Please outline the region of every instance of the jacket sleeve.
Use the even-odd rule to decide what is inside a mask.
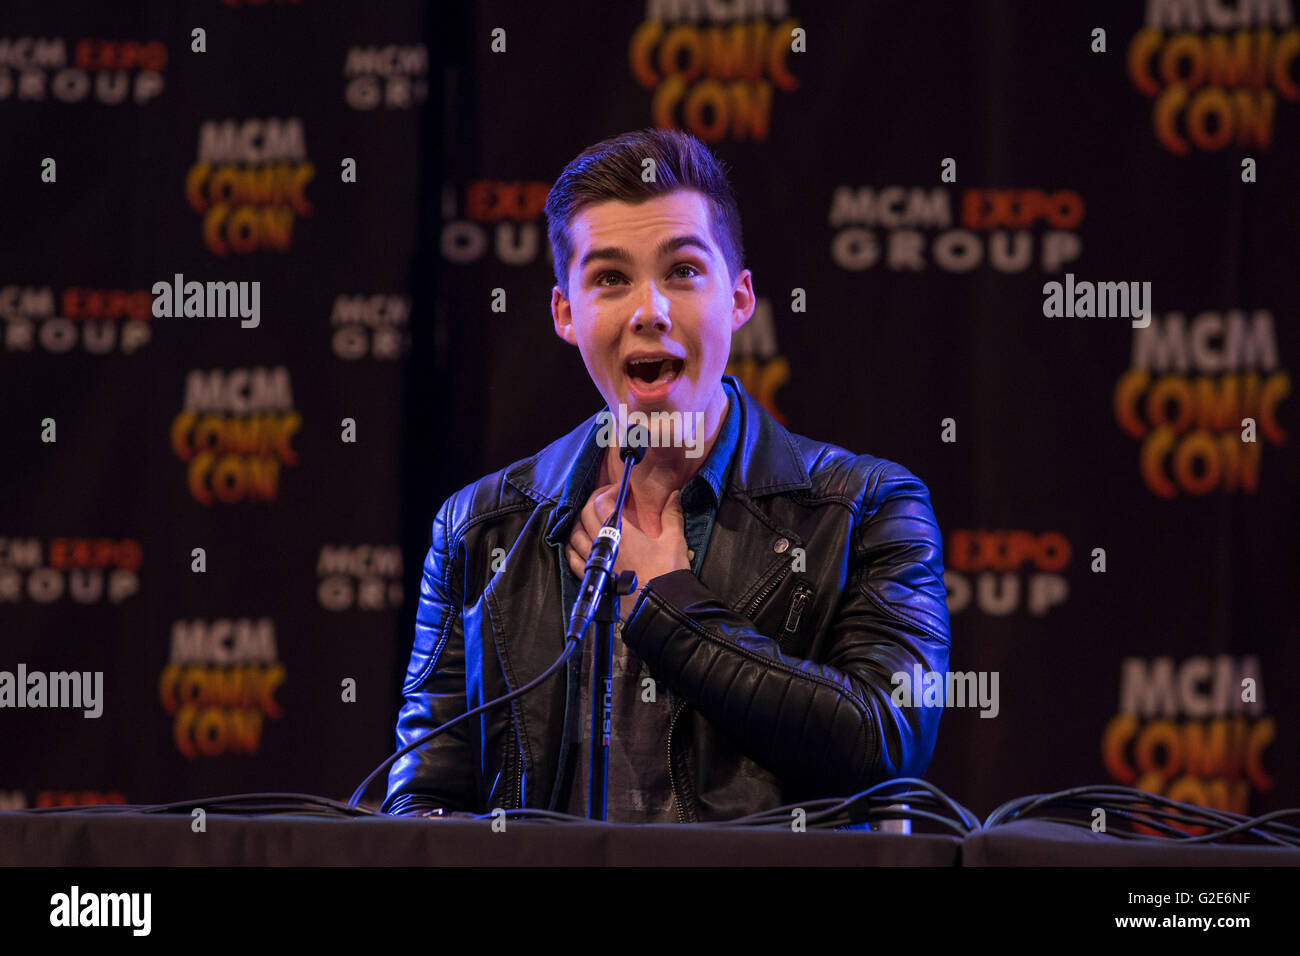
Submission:
[[[426,732],[467,711],[465,687],[465,656],[460,596],[456,587],[463,566],[453,553],[449,522],[454,496],[440,508],[432,527],[432,543],[425,559],[416,618],[414,642],[403,685],[404,703],[397,719],[397,745],[399,749]],[[387,795],[381,811],[392,814],[416,814],[439,808],[449,811],[471,811],[475,802],[473,735],[478,724],[473,718],[449,729],[400,759],[390,768]]]
[[[914,670],[946,672],[949,652],[949,622],[943,578],[941,537],[924,483],[892,461],[883,465],[866,493],[853,535],[852,551],[823,661],[815,662],[783,654],[776,640],[757,632],[753,622],[732,610],[687,569],[653,578],[643,590],[621,635],[657,676],[718,728],[733,737],[751,757],[784,780],[805,785],[818,796],[848,796],[887,778],[922,775],[933,753],[942,708],[894,705],[892,674]]]

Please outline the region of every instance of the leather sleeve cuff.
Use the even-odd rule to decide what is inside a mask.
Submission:
[[[678,616],[692,617],[691,609],[705,605],[719,606],[718,599],[691,570],[682,569],[653,578],[642,587],[629,617],[622,630],[622,639],[652,666],[660,660],[665,645],[672,637],[673,633],[684,624]]]
[[[688,569],[657,576],[643,588],[621,637],[646,663],[652,672],[716,726],[740,741],[750,756],[784,779],[806,783],[818,792],[840,795],[857,792],[869,784],[877,767],[876,716],[845,673],[823,664],[787,656],[773,639],[758,632],[751,621],[725,604]]]

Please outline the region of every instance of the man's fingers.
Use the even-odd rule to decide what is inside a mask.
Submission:
[[[613,510],[614,493],[613,486],[605,486],[594,493],[588,500],[582,512],[582,523],[588,533],[589,537],[594,535],[605,523]]]
[[[594,498],[589,498],[580,513],[580,521],[575,524],[575,531],[580,529],[587,535],[588,539],[599,529],[601,522],[598,518]]]
[[[592,545],[593,539],[584,527],[579,525],[575,525],[572,531],[569,543],[585,561],[585,556],[589,554]]]
[[[577,577],[581,579],[585,570],[585,563],[571,545],[566,547],[566,552],[571,570]]]

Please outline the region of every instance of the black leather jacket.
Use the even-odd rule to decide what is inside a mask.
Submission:
[[[942,708],[894,705],[892,674],[948,670],[949,628],[940,534],[924,483],[898,464],[792,434],[730,378],[741,398],[740,435],[728,486],[719,506],[699,578],[683,569],[646,581],[621,635],[677,700],[664,752],[682,821],[725,819],[802,800],[854,794],[883,779],[923,774],[931,758]],[[469,708],[518,688],[548,667],[562,650],[565,622],[555,541],[566,541],[575,514],[560,503],[575,495],[573,465],[599,417],[594,417],[535,455],[470,484],[444,502],[433,524],[397,729],[399,747]],[[564,806],[560,783],[566,720],[573,721],[563,668],[534,691],[445,732],[393,764],[384,811],[391,813]],[[576,680],[580,649],[569,658],[570,680]]]

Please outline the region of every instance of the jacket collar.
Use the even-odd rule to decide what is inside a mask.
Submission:
[[[724,377],[739,398],[740,430],[736,452],[730,471],[729,491],[751,496],[767,495],[812,488],[810,477],[791,435],[748,393],[734,376]],[[546,527],[546,541],[553,546],[561,540],[570,515],[584,503],[576,501],[586,486],[588,475],[579,473],[576,464],[600,425],[601,412],[597,412],[571,432],[509,469],[506,475],[507,482],[539,503],[551,502],[557,505]]]

